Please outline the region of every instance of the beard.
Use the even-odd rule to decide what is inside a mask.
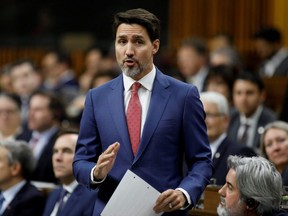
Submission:
[[[219,204],[217,208],[217,212],[218,216],[244,216],[246,213],[245,208],[242,203],[242,201],[238,201],[238,202],[234,204],[228,208],[224,205]]]
[[[148,63],[143,65],[144,64],[142,64],[137,60],[133,58],[125,58],[120,66],[121,69],[125,75],[129,77],[134,78],[138,77],[141,73],[145,71],[149,64]],[[129,67],[125,66],[125,61],[130,59],[133,60],[135,63],[133,67]]]

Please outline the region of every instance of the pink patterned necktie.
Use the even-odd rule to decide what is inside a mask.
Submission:
[[[138,95],[138,89],[140,88],[141,84],[137,82],[135,82],[132,86],[131,93],[131,97],[128,106],[127,110],[126,117],[128,128],[130,139],[131,144],[134,155],[136,155],[137,150],[140,142],[141,124],[141,113],[142,111],[140,101]]]

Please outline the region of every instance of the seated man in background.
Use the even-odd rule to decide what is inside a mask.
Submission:
[[[52,163],[53,161],[53,168],[56,178],[58,178],[62,185],[62,186],[56,189],[52,192],[48,198],[43,216],[55,216],[53,215],[62,216],[89,216],[93,214],[94,204],[90,202],[96,200],[96,191],[90,191],[82,185],[78,184],[73,175],[72,168],[72,163],[74,156],[75,148],[78,137],[78,133],[72,130],[66,131],[61,131],[58,136],[55,143],[53,150]]]
[[[235,111],[231,114],[231,118],[227,133],[230,138],[234,140],[238,140],[239,143],[246,145],[255,149],[259,151],[260,145],[260,137],[264,130],[265,125],[277,119],[276,114],[264,104],[266,94],[264,84],[260,76],[256,74],[247,72],[245,73],[240,73],[235,80],[233,87],[233,99]]]
[[[22,141],[16,141],[8,140],[6,141],[0,142],[0,211],[0,215],[5,216],[42,216],[43,210],[44,210],[45,200],[44,196],[38,191],[36,187],[30,184],[30,179],[35,163],[32,151],[26,142]]]
[[[256,52],[261,60],[258,71],[259,74],[264,77],[273,77],[277,76],[288,77],[288,51],[285,47],[282,38],[282,34],[277,28],[270,26],[267,27],[263,27],[257,31],[254,35]]]
[[[229,123],[229,107],[228,102],[224,95],[216,92],[204,92],[200,94],[200,98],[203,104],[206,115],[205,121],[207,126],[207,132],[212,154],[212,158],[213,162],[214,170],[212,178],[216,180],[215,184],[221,185],[225,185],[225,179],[227,172],[227,159],[229,155],[236,155],[255,156],[256,154],[253,149],[246,146],[238,144],[236,141],[228,139],[226,133]]]
[[[261,157],[250,157],[252,158],[244,157],[244,158],[237,156],[228,156],[228,163],[229,171],[226,178],[226,183],[218,192],[221,196],[221,202],[218,207],[217,210],[219,216],[237,216],[241,215],[258,216],[283,216],[288,215],[284,210],[280,210],[280,201],[282,193],[282,181],[280,173],[276,169],[273,164],[266,159]]]

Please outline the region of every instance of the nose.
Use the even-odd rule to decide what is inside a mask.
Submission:
[[[134,51],[133,44],[129,42],[128,44],[127,42],[126,51],[126,56],[128,57],[132,57],[134,55]]]
[[[225,197],[226,184],[224,185],[219,189],[218,194],[219,194],[224,197]]]

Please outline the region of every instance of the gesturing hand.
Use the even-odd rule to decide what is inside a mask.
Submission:
[[[120,148],[120,144],[118,142],[114,142],[116,143],[111,144],[99,157],[95,168],[93,173],[94,179],[99,180],[101,180],[105,178],[112,168],[114,164],[117,154]]]
[[[175,190],[169,189],[160,194],[160,195],[156,201],[156,203],[153,209],[156,213],[165,212],[169,212],[173,211],[178,210],[183,207],[186,201],[186,199],[184,195],[180,190]]]

